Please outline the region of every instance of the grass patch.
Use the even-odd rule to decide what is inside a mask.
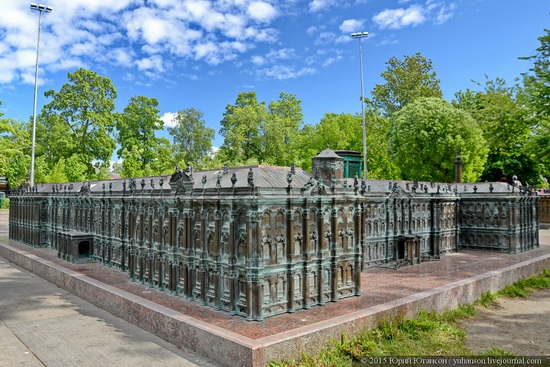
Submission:
[[[495,357],[515,357],[516,355],[507,351],[507,350],[498,346],[494,345],[486,352],[480,354],[480,356]]]
[[[518,297],[525,297],[535,289],[550,288],[550,269],[546,269],[541,275],[521,280],[496,293],[488,292],[483,293],[478,301],[473,305],[462,305],[455,309],[439,313],[422,311],[415,318],[407,320],[402,317],[381,321],[376,328],[365,331],[351,338],[342,337],[340,341],[335,341],[333,346],[325,348],[316,356],[303,354],[300,360],[294,361],[285,360],[280,362],[270,362],[269,367],[354,367],[364,365],[365,357],[400,356],[443,356],[476,355],[464,346],[465,333],[459,324],[460,320],[476,315],[476,305],[487,307],[491,306],[499,296]],[[495,346],[478,356],[509,357],[515,356],[503,348]]]
[[[535,289],[539,289],[550,288],[550,269],[545,269],[545,271],[540,275],[525,279],[522,279],[514,283],[507,286],[497,293],[498,295],[513,298],[522,297],[522,298],[526,297],[532,293]]]
[[[486,308],[488,308],[497,302],[496,301],[498,294],[488,291],[483,293],[482,293],[480,298],[476,303]]]
[[[335,366],[340,367],[361,365],[361,361],[367,356],[409,356],[413,355],[417,356],[424,355],[434,356],[441,355],[465,355],[469,352],[464,346],[465,333],[458,324],[458,320],[475,315],[476,311],[474,305],[461,305],[457,309],[439,313],[423,311],[413,319],[406,320],[400,317],[390,320],[384,320],[374,329],[365,331],[349,339],[344,337],[332,347],[322,350],[318,356],[303,355],[299,361],[270,362],[270,367],[330,367]]]

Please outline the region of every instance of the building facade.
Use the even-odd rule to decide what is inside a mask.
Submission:
[[[537,194],[501,183],[445,184],[422,182],[363,181],[357,178],[343,178],[344,160],[328,149],[313,159],[313,175],[293,167],[256,166],[197,172],[177,169],[172,176],[110,181],[63,184],[45,184],[13,192],[10,203],[10,238],[33,246],[48,247],[57,252],[59,257],[72,262],[95,261],[128,273],[131,279],[211,307],[258,321],[277,314],[303,309],[361,294],[361,272],[367,268],[384,264],[397,267],[414,264],[465,248],[473,248],[514,253],[538,247]]]

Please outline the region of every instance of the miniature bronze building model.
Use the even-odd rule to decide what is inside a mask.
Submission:
[[[363,181],[357,178],[343,178],[344,161],[328,148],[313,159],[313,175],[294,167],[254,166],[195,172],[189,167],[183,170],[177,168],[172,176],[65,184],[44,184],[12,193],[10,205],[10,238],[34,246],[49,247],[57,251],[59,257],[72,262],[95,261],[128,273],[132,280],[168,291],[175,295],[254,320],[360,295],[361,270],[381,264],[413,264],[464,248],[489,249],[513,253],[538,247],[537,195],[502,183],[442,184],[415,182]]]

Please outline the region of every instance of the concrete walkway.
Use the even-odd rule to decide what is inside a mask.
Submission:
[[[191,352],[183,350],[89,303],[0,257],[0,367],[27,366],[69,367],[130,366],[182,366],[214,366]],[[0,241],[5,240],[7,236],[6,218],[0,218]],[[0,217],[8,216],[6,211],[0,211]]]

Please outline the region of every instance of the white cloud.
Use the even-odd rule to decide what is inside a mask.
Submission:
[[[186,59],[215,64],[233,60],[239,55],[256,47],[256,43],[275,43],[280,33],[269,25],[281,14],[280,8],[285,6],[269,0],[103,0],[55,0],[53,13],[43,13],[40,52],[40,67],[52,71],[101,62],[104,67],[127,67],[128,72],[145,70],[152,75],[168,70],[172,60]],[[38,13],[30,10],[27,3],[16,0],[4,0],[0,20],[0,83],[29,82],[25,74],[27,68],[35,62]]]
[[[154,44],[168,37],[170,33],[170,24],[161,19],[150,18],[145,20],[141,25],[142,35],[148,44]]]
[[[175,127],[176,125],[175,118],[177,113],[167,112],[163,114],[160,119],[164,122],[164,127]]]
[[[200,78],[195,74],[182,74],[180,75],[190,80],[197,80]]]
[[[27,49],[28,50],[23,50],[13,55],[13,60],[16,64],[16,65],[20,66],[24,68],[28,68],[34,65],[35,65],[36,57],[36,51],[34,51]]]
[[[336,5],[338,1],[336,0],[312,0],[311,2],[310,0],[308,7],[310,12],[319,12],[327,9],[331,7]]]
[[[360,32],[364,31],[362,29],[364,25],[364,20],[356,19],[348,19],[343,21],[339,28],[342,32],[347,33],[356,32]]]
[[[268,22],[277,16],[277,12],[275,8],[271,4],[261,1],[256,1],[249,4],[247,11],[251,18],[261,22]]]
[[[16,77],[16,71],[14,66],[12,62],[11,62],[6,58],[0,58],[0,70],[3,70],[0,74],[0,83],[9,83],[13,81]]]
[[[257,55],[255,55],[251,57],[251,61],[254,65],[261,66],[267,63],[267,61],[264,57]]]
[[[427,0],[423,5],[415,4],[408,7],[408,8],[386,9],[381,12],[374,15],[372,19],[381,29],[400,29],[409,26],[417,26],[429,21],[435,24],[441,24],[452,18],[454,10],[457,8],[456,3],[448,3],[438,0]],[[410,1],[401,1],[401,5]]]
[[[426,0],[425,5],[426,9],[430,10],[430,11],[434,9],[438,6],[437,1],[438,0]]]
[[[272,67],[259,70],[258,73],[259,75],[273,79],[282,80],[291,79],[295,79],[302,76],[314,74],[318,71],[312,67],[307,67],[297,68],[293,66],[283,65],[273,65]]]
[[[389,45],[398,44],[398,40],[397,40],[393,38],[384,38],[380,43],[380,45],[384,46]]]
[[[345,35],[341,35],[335,38],[334,42],[338,44],[341,43],[345,43],[349,42],[353,40],[349,34],[343,34]]]
[[[71,55],[78,56],[94,53],[96,48],[94,44],[88,42],[86,43],[74,44],[70,49],[70,51]]]
[[[327,67],[343,59],[342,51],[337,49],[318,49],[316,53],[309,56],[304,60],[306,64],[313,67],[317,65],[323,67]]]
[[[281,48],[283,49],[274,50],[270,51],[267,55],[267,59],[291,59],[296,57],[295,49],[291,48]]]
[[[162,72],[164,70],[162,57],[158,55],[157,55],[146,58],[140,59],[135,62],[139,70],[144,71],[154,71],[158,73]]]
[[[275,43],[277,40],[279,34],[278,30],[272,28],[268,28],[260,30],[249,27],[246,30],[247,39],[248,38],[257,42]]]
[[[334,57],[329,57],[324,60],[322,64],[323,67],[325,67],[329,66],[334,63],[339,61],[343,58],[342,57],[341,55],[337,55]]]
[[[174,7],[178,5],[178,3],[173,0],[147,0],[150,2],[158,6],[158,7],[162,7],[167,8]]]
[[[271,49],[265,56],[255,55],[249,60],[255,68],[251,72],[262,78],[281,80],[295,79],[301,77],[317,73],[317,66],[322,67],[326,67],[338,61],[342,58],[338,52],[333,50],[328,51],[324,49],[317,51],[316,55],[311,55],[304,58],[303,63],[308,66],[301,66],[293,63],[300,58],[295,48],[282,48],[280,49]],[[329,52],[331,56],[326,56]]]
[[[408,26],[416,26],[426,22],[426,17],[424,14],[425,10],[423,7],[416,5],[412,5],[404,10],[404,8],[392,9],[387,9],[373,16],[372,20],[382,29],[388,28],[393,29],[399,29]]]
[[[450,3],[452,4],[445,5],[443,4],[439,10],[435,19],[435,24],[443,24],[453,16],[453,12],[456,8],[456,4],[454,3]]]
[[[314,43],[317,45],[327,44],[336,42],[336,41],[338,37],[335,33],[331,32],[322,32],[317,35],[317,36]]]
[[[236,41],[230,42],[215,43],[211,41],[207,41],[197,45],[194,50],[196,60],[202,59],[211,65],[216,65],[225,61],[234,60],[238,54],[241,54],[247,51],[249,46],[244,43]]]
[[[109,51],[107,55],[107,60],[111,60],[112,64],[118,64],[127,67],[131,66],[133,62],[133,58],[134,52],[130,49],[118,48],[114,48]]]
[[[311,36],[312,36],[319,32],[319,28],[318,28],[315,26],[310,26],[306,31],[307,34]]]

